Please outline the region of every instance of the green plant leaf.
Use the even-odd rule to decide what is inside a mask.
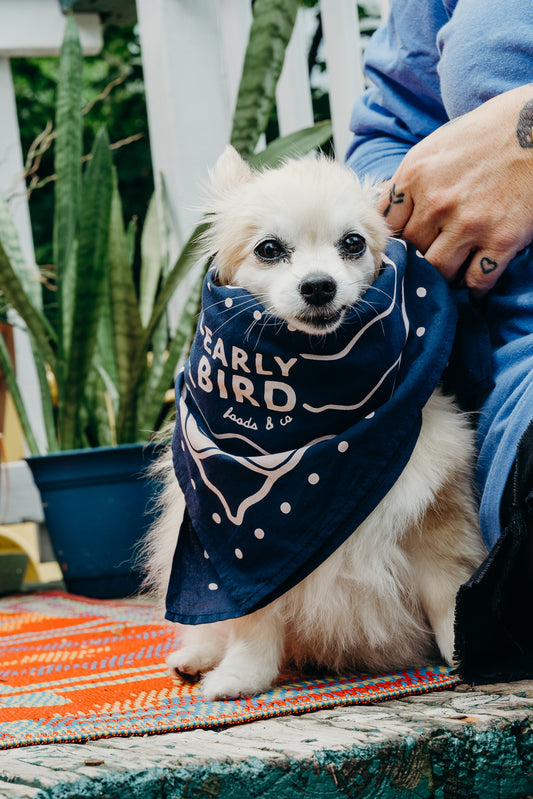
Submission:
[[[56,176],[54,191],[53,255],[57,276],[59,348],[61,363],[68,358],[68,347],[72,337],[73,306],[76,289],[75,283],[76,245],[81,194],[82,120],[82,80],[83,60],[76,22],[73,16],[68,15],[61,53],[56,98],[56,137],[54,149],[54,165]]]
[[[22,253],[18,234],[16,229],[7,202],[0,194],[0,241],[9,260],[23,287],[32,303],[38,310],[42,310],[42,295],[40,273],[35,266],[31,267],[27,264]]]
[[[20,278],[14,269],[0,240],[0,283],[1,289],[8,303],[23,319],[29,331],[36,341],[44,359],[54,369],[56,365],[56,357],[53,347],[53,343],[55,339],[55,334],[49,323],[42,313],[36,308],[25,290]]]
[[[42,454],[36,441],[26,410],[18,385],[15,372],[7,347],[1,334],[0,335],[0,370],[3,374],[8,389],[10,393],[29,449],[32,455],[37,455]]]
[[[106,370],[98,366],[98,355],[95,355],[91,370],[86,380],[84,396],[85,403],[80,410],[79,417],[79,425],[80,429],[78,435],[77,446],[81,448],[95,446],[116,446],[115,427],[114,423],[115,417],[115,410],[110,396],[107,391],[103,376]]]
[[[116,385],[107,372],[97,356],[95,362],[96,369],[101,379],[105,391],[109,396],[115,415],[118,410],[119,398]]]
[[[259,138],[265,129],[274,104],[276,87],[283,65],[286,47],[291,37],[299,5],[298,0],[256,0],[249,40],[245,56],[230,141],[245,159],[253,154]]]
[[[97,442],[99,446],[115,446],[119,443],[117,439],[116,422],[119,406],[119,398],[116,386],[100,360],[99,353],[94,357],[94,367],[92,371],[89,388],[92,398],[90,405],[89,423],[93,440]]]
[[[128,264],[132,264],[134,260],[135,252],[136,239],[138,226],[136,218],[132,218],[129,222],[125,234],[125,244]]]
[[[153,433],[163,407],[162,399],[171,385],[179,364],[188,350],[196,327],[195,322],[198,312],[205,271],[203,269],[192,288],[181,316],[179,324],[172,338],[166,359],[158,363],[154,360],[143,396],[143,402],[138,411],[139,419],[139,434]]]
[[[170,299],[182,280],[204,255],[205,247],[203,236],[208,227],[208,222],[201,222],[195,229],[180,254],[176,263],[164,280],[159,290],[150,321],[143,333],[132,370],[131,390],[137,397],[142,396],[142,386],[146,378],[147,362],[147,355],[149,351],[153,333],[165,313]],[[119,429],[123,429],[124,422],[122,413],[119,422]]]
[[[109,270],[106,270],[102,283],[102,290],[100,300],[100,310],[97,329],[97,350],[102,366],[109,378],[114,383],[117,394],[118,376],[118,372],[115,355],[115,348],[114,344],[115,332],[114,320],[112,314],[111,290]]]
[[[117,368],[117,386],[119,398],[119,405],[117,427],[117,435],[119,443],[124,443],[123,426],[128,425],[135,416],[135,398],[131,392],[131,373],[142,333],[142,327],[133,278],[127,235],[124,231],[122,208],[116,175],[113,171],[113,186],[109,238],[109,276],[111,296],[111,305],[113,328],[113,346]]]
[[[251,156],[248,160],[253,169],[274,168],[278,166],[287,158],[298,158],[324,145],[332,137],[332,126],[330,121],[326,120],[311,127],[294,132],[284,137],[280,137],[274,140],[262,151]]]
[[[68,354],[67,369],[63,380],[59,386],[59,415],[61,446],[63,450],[77,447],[77,420],[78,410],[83,404],[84,393],[95,347],[101,300],[103,294],[109,237],[109,223],[112,189],[112,164],[108,137],[105,129],[101,129],[95,139],[91,157],[86,172],[83,187],[83,201],[80,222],[80,229],[76,265],[74,306],[71,313],[74,323]]]
[[[146,360],[154,330],[162,317],[165,313],[170,300],[181,281],[205,254],[205,245],[203,241],[203,236],[208,227],[208,222],[201,222],[195,229],[181,252],[174,266],[161,284],[150,320],[144,331],[138,350],[136,361],[133,367],[132,382],[132,390],[137,390],[142,376],[146,367]]]
[[[167,350],[170,334],[168,319],[166,314],[161,317],[161,318],[153,333],[152,338],[151,352],[155,360],[159,361],[164,357]]]
[[[143,328],[148,324],[153,308],[158,286],[162,273],[162,262],[159,224],[155,192],[151,197],[144,223],[141,239],[141,266],[139,286],[139,309]]]
[[[47,452],[53,452],[58,450],[58,446],[56,426],[54,410],[47,373],[46,366],[43,361],[41,352],[33,337],[30,334],[30,343],[32,348],[36,370],[40,391],[41,404],[46,437],[47,439]]]
[[[143,408],[148,404],[152,404],[161,408],[165,392],[170,385],[169,381],[164,388],[160,388],[160,381],[165,369],[168,358],[169,338],[169,327],[167,317],[163,316],[156,327],[153,335],[144,385],[139,401],[137,411],[137,429],[151,432],[151,428],[144,418]],[[156,417],[159,411],[155,411]]]
[[[194,230],[182,250],[174,266],[165,278],[159,290],[150,321],[146,327],[144,335],[149,338],[152,334],[158,321],[165,312],[171,297],[181,281],[190,271],[205,255],[205,244],[203,238],[209,226],[208,222],[202,221]]]

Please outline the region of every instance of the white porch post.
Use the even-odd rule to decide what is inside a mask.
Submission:
[[[362,54],[357,5],[356,0],[320,0],[321,11],[329,78],[330,105],[333,128],[333,135],[336,158],[342,161],[352,137],[349,127],[350,118],[355,100],[364,92],[364,79],[362,61]]]
[[[202,187],[206,185],[208,172],[230,139],[232,120],[252,15],[249,0],[136,0],[140,35],[154,177],[158,200],[164,197],[165,207],[159,210],[165,218],[170,235],[167,239],[169,263],[173,264],[201,216]],[[169,305],[168,315],[171,328],[177,324],[187,292],[177,292]],[[189,285],[196,277],[192,273],[186,280]]]
[[[232,119],[251,18],[250,0],[225,0],[219,3],[208,0],[137,0],[137,5],[153,164],[156,184],[164,180],[166,196],[170,209],[176,250],[171,255],[175,256],[190,234],[199,217],[198,206],[208,171],[229,140]]]
[[[286,49],[283,67],[276,90],[276,102],[280,134],[284,136],[303,128],[312,126],[314,121],[311,94],[308,71],[307,58],[309,31],[309,16],[305,14],[304,9],[299,9],[291,39]]]
[[[0,96],[2,100],[2,124],[0,128],[0,192],[8,199],[24,257],[29,265],[34,265],[34,253],[29,211],[25,196],[25,186],[23,180],[23,164],[14,94],[9,61],[6,57],[0,57]],[[19,317],[14,313],[10,313],[10,321],[15,324],[14,331],[15,359],[17,366],[17,375],[23,399],[32,423],[38,444],[42,451],[46,451],[46,439],[40,399],[40,392],[32,353],[28,337],[21,325]]]

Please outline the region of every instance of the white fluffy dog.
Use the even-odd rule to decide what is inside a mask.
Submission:
[[[338,671],[349,669],[380,671],[420,666],[440,656],[450,666],[454,659],[454,617],[456,592],[482,561],[484,554],[471,487],[472,435],[467,419],[455,408],[451,400],[435,391],[424,409],[420,436],[399,479],[356,531],[316,569],[293,588],[263,608],[240,618],[182,628],[181,648],[168,657],[169,668],[186,679],[201,679],[202,692],[209,698],[246,696],[269,690],[283,666],[312,667]],[[218,281],[246,288],[273,314],[312,336],[328,333],[341,326],[346,308],[354,305],[378,274],[388,231],[375,207],[376,189],[361,185],[349,169],[323,158],[287,161],[281,168],[254,174],[232,148],[227,148],[214,169],[208,210],[212,221],[209,237],[210,254],[215,255]],[[161,516],[149,535],[146,558],[149,584],[162,599],[165,595],[184,504],[168,452],[159,467],[167,484],[161,496]]]

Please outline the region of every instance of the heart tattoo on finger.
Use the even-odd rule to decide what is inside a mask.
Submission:
[[[480,263],[481,270],[484,274],[488,274],[492,272],[498,268],[497,262],[487,257],[482,257]]]

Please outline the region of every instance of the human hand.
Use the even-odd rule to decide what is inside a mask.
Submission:
[[[392,179],[384,185],[379,205],[393,233],[410,241],[450,281],[460,281],[480,295],[493,286],[515,254],[533,240],[533,84],[498,95],[472,111],[440,128],[416,145],[407,153]]]

